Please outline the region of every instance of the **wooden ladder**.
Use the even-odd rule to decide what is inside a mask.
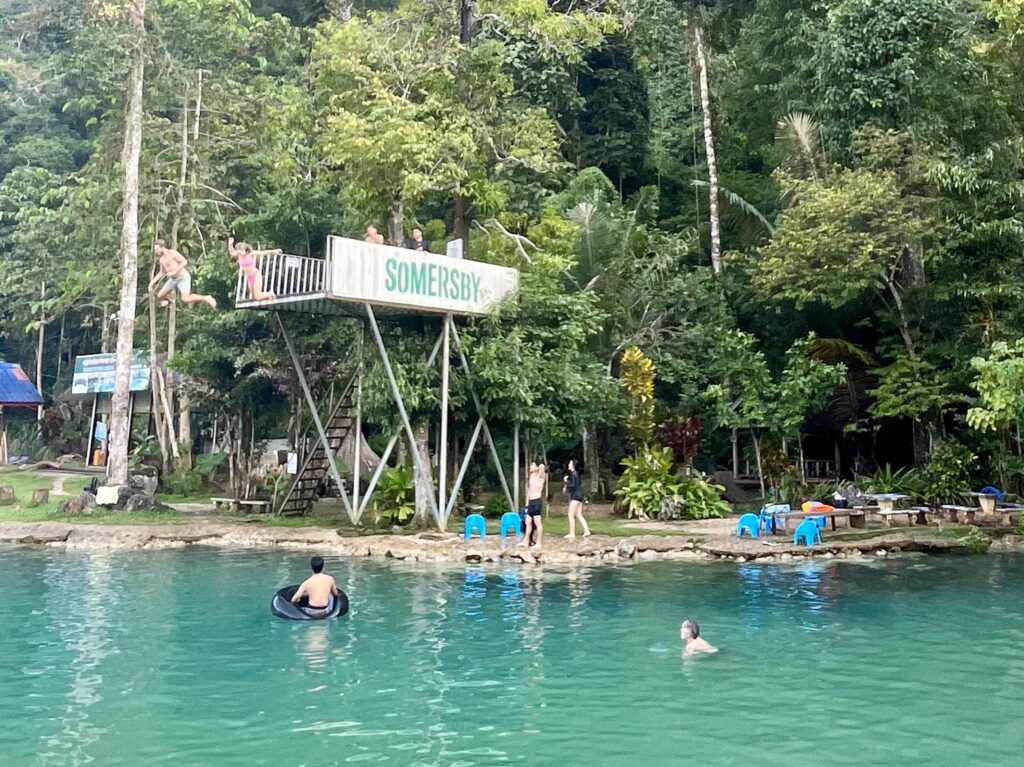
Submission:
[[[302,516],[308,513],[311,508],[320,485],[330,473],[328,459],[321,442],[317,438],[316,447],[306,455],[294,480],[277,513],[282,516]],[[354,375],[348,382],[344,390],[324,424],[324,429],[332,454],[336,455],[342,444],[355,424],[355,404],[353,398],[356,379]]]

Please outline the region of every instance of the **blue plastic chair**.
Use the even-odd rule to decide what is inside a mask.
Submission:
[[[483,516],[479,514],[472,514],[467,516],[465,521],[464,536],[466,540],[469,540],[474,532],[479,532],[481,540],[486,540],[486,522]]]
[[[513,533],[516,539],[520,538],[522,521],[519,514],[514,512],[507,512],[502,515],[500,522],[500,537],[503,541],[508,533]]]
[[[742,537],[744,529],[749,531],[751,538],[759,538],[759,528],[760,524],[758,515],[748,513],[743,515],[738,519],[737,530],[737,536]]]
[[[994,496],[997,502],[1002,502],[1004,499],[1004,493],[1000,490],[992,486],[986,486],[979,491],[980,494]]]
[[[806,518],[795,530],[793,539],[794,545],[799,545],[801,537],[809,548],[816,543],[821,543],[820,531],[818,525],[813,518]]]
[[[818,516],[814,517],[810,517],[809,519],[813,520],[817,525],[819,529],[825,529],[826,525],[826,517],[822,516]]]
[[[791,512],[791,507],[787,504],[775,504],[763,506],[759,514],[759,520],[761,528],[764,532],[768,533],[772,532],[773,520],[778,520],[778,516]]]

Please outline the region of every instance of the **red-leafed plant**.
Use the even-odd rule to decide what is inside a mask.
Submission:
[[[662,445],[672,450],[676,464],[680,466],[689,467],[700,448],[702,440],[700,435],[702,427],[701,419],[697,415],[687,418],[673,418],[665,422],[659,433],[659,440]]]

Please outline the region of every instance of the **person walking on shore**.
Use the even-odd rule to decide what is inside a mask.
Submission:
[[[568,515],[569,532],[565,537],[570,540],[575,538],[575,527],[577,518],[582,526],[584,538],[591,535],[589,527],[583,516],[583,493],[582,478],[574,460],[570,460],[568,466],[568,473],[564,479],[570,496]]]

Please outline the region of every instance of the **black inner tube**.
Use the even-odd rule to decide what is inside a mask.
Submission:
[[[271,602],[271,610],[273,614],[279,617],[291,620],[320,620],[339,617],[346,614],[349,608],[349,601],[347,596],[342,590],[337,598],[332,596],[326,613],[322,615],[311,615],[301,608],[308,607],[308,602],[304,596],[298,604],[293,604],[291,600],[298,588],[298,584],[279,589]]]

